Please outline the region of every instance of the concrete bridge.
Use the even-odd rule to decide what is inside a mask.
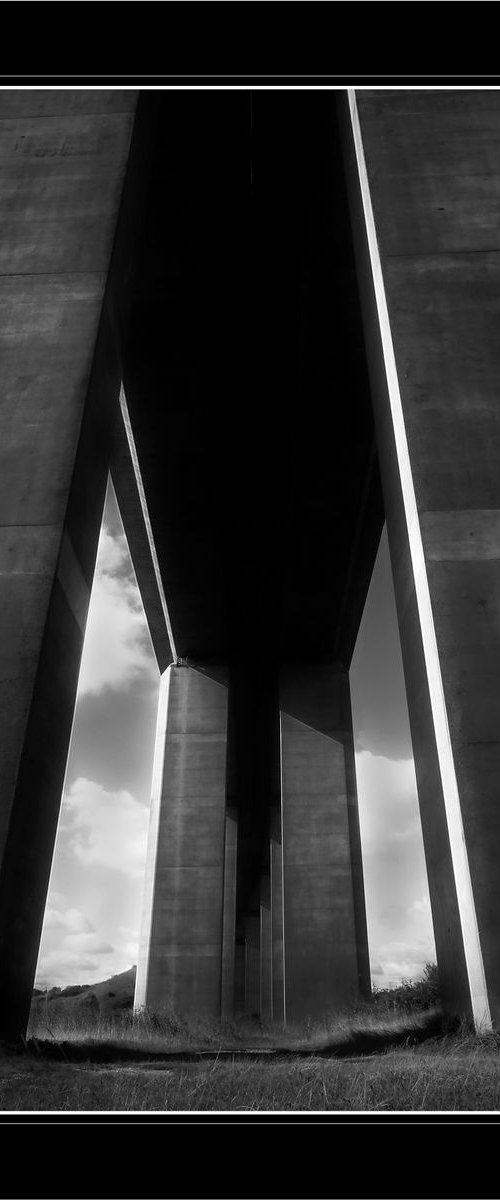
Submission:
[[[81,652],[107,479],[111,472],[162,677],[136,1004],[229,1016],[235,1006],[281,1022],[331,1010],[369,991],[369,969],[349,692],[349,667],[384,518],[388,528],[440,977],[445,1004],[485,1027],[500,1024],[500,247],[500,95],[494,91],[32,91],[0,92],[0,350],[2,365],[0,512],[0,705],[0,1037],[16,1037],[26,1029],[73,715]]]

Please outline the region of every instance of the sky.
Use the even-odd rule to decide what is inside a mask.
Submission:
[[[83,650],[76,708],[36,976],[36,987],[99,982],[137,963],[159,680],[159,674],[113,490],[109,483]],[[351,682],[357,777],[372,981],[376,987],[394,986],[404,978],[419,978],[426,962],[436,961],[387,538],[383,532],[351,668]]]
[[[372,982],[378,987],[394,986],[404,978],[420,978],[426,962],[436,962],[436,957],[408,713],[387,535],[384,528],[366,602],[350,672],[359,810]]]
[[[36,986],[64,986],[70,983],[97,982],[136,964],[149,814],[150,791],[159,682],[159,674],[114,494],[110,484],[107,494],[81,664],[75,714],[36,976]]]

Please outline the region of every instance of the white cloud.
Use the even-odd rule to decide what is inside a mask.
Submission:
[[[71,984],[96,983],[127,969],[137,961],[137,938],[132,930],[126,931],[130,936],[127,944],[116,947],[94,927],[86,915],[78,909],[68,909],[65,894],[51,890],[47,905],[36,975],[36,987],[66,986]]]
[[[99,958],[72,952],[66,947],[62,946],[47,951],[41,950],[38,963],[35,985],[40,988],[57,986],[64,987],[71,984],[94,983],[101,981],[99,973],[102,964]]]
[[[148,809],[138,802],[128,791],[108,792],[99,783],[79,777],[71,786],[65,796],[63,809],[65,830],[69,835],[68,844],[80,862],[88,866],[93,865],[115,870],[136,879],[143,877],[145,867],[147,835],[149,816]]]
[[[103,526],[100,536],[95,574],[90,603],[78,687],[78,696],[98,694],[107,689],[127,689],[137,678],[146,677],[157,680],[157,670],[141,599],[132,568],[126,540],[123,534],[114,536]]]
[[[422,975],[426,962],[434,960],[435,956],[433,944],[430,940],[418,942],[418,941],[409,940],[404,942],[390,942],[380,946],[379,950],[381,977],[386,983],[397,984],[403,979],[419,979]]]
[[[430,900],[429,896],[423,896],[423,897],[415,899],[408,909],[408,913],[412,916],[416,914],[419,915],[423,914],[426,916],[430,916],[431,912]]]
[[[413,760],[395,760],[365,751],[356,754],[356,770],[363,855],[373,855],[392,843],[406,841],[414,837],[421,838],[416,782]]]
[[[109,941],[104,941],[96,931],[68,935],[66,939],[66,944],[72,953],[83,953],[100,956],[104,954],[108,954],[112,952],[114,948]]]
[[[88,917],[79,909],[67,906],[67,900],[64,893],[51,890],[48,898],[44,921],[36,979],[37,986],[63,986],[69,983],[80,982],[82,973],[93,972],[99,966],[99,947],[103,942]],[[106,951],[113,948],[106,946]]]
[[[104,573],[111,574],[123,572],[130,576],[132,569],[128,546],[124,533],[111,533],[104,520],[100,533],[96,564],[96,577]]]
[[[364,751],[356,754],[356,765],[370,957],[372,964],[372,976],[377,986],[397,985],[403,977],[413,979],[420,977],[426,962],[436,960],[414,766],[412,759],[398,760]]]
[[[44,920],[44,928],[49,929],[63,929],[70,934],[77,935],[86,935],[92,931],[93,927],[87,917],[78,908],[69,908],[62,912],[57,905],[56,897],[53,893],[51,899],[52,903],[48,903],[46,908]]]
[[[139,940],[139,928],[137,927],[132,929],[128,927],[120,926],[118,932],[120,939],[121,952],[132,961],[130,962],[137,963]]]
[[[49,948],[45,945],[42,946],[38,962],[36,977],[36,986],[40,988],[57,986],[62,987],[74,984],[95,984],[104,981],[112,976],[128,969],[137,962],[137,947],[132,955],[127,948],[111,948],[107,951],[101,950],[93,953],[75,950],[63,944]]]

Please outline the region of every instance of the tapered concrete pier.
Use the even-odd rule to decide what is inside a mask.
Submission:
[[[500,349],[496,332],[500,310],[500,263],[496,219],[500,190],[500,98],[497,92],[429,92],[350,94],[346,148],[380,460],[441,985],[446,1005],[457,1011],[472,1010],[478,1026],[500,1021],[500,966],[498,928],[497,864],[500,852],[500,824],[497,801],[500,759],[500,640],[498,616],[500,573],[499,379]]]
[[[0,697],[2,733],[0,751],[0,1038],[26,1028],[76,696],[78,672],[107,479],[114,399],[120,380],[116,339],[110,327],[114,283],[131,262],[132,245],[118,235],[119,214],[129,159],[137,98],[134,92],[1,91],[0,96],[0,154],[3,168],[0,186],[0,355],[3,367],[0,419]]]
[[[354,757],[348,674],[333,667],[283,668],[281,683],[281,736],[285,1008],[288,1021],[322,1014],[352,1004],[370,988],[359,834],[352,836],[349,809],[357,810],[354,771],[349,769]]]
[[[349,692],[349,669],[383,523],[388,526],[442,994],[447,1009],[500,1028],[500,817],[500,406],[500,275],[497,222],[500,193],[500,93],[493,91],[259,91],[145,92],[14,89],[0,94],[0,344],[3,390],[0,412],[0,688],[3,736],[0,751],[0,1039],[25,1033],[74,708],[79,664],[107,477],[111,473],[162,678],[136,1006],[233,1018],[242,1011],[281,1024],[341,1008],[369,991],[369,967]]]
[[[227,859],[225,872],[227,687],[186,666],[170,666],[162,679],[154,770],[154,786],[146,878],[146,896],[136,986],[135,1006],[217,1016],[221,1013],[222,963],[223,945],[231,956],[235,936],[227,928],[223,939],[224,886],[232,888]]]

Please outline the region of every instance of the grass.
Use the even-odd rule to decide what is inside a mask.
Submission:
[[[461,1039],[454,1036],[436,1044],[392,1050],[362,1058],[340,1059],[316,1055],[298,1056],[292,1052],[288,1058],[265,1061],[245,1058],[233,1061],[215,1058],[192,1062],[102,1065],[93,1063],[49,1062],[26,1055],[11,1056],[0,1064],[0,1108],[10,1111],[43,1111],[226,1112],[341,1112],[497,1111],[500,1106],[500,1056],[497,1045],[469,1037]]]
[[[160,1054],[254,1050],[312,1053],[345,1053],[375,1051],[396,1043],[402,1044],[443,1032],[443,1018],[438,1008],[410,1013],[402,1009],[396,1011],[367,1003],[354,1010],[334,1013],[320,1021],[309,1021],[299,1025],[288,1024],[285,1030],[273,1025],[245,1018],[224,1022],[183,1016],[167,1010],[161,1015],[145,1012],[134,1014],[130,1011],[87,1011],[77,1006],[40,1006],[32,1008],[27,1038],[31,1046],[47,1053],[51,1043],[56,1047],[63,1046],[69,1056],[79,1047],[102,1054],[103,1048],[121,1054],[134,1051],[149,1057]]]
[[[160,1016],[130,1011],[133,977],[130,972],[85,989],[73,988],[34,997],[26,1043],[17,1049],[5,1047],[0,1057],[0,1110],[11,1112],[245,1112],[413,1112],[498,1111],[500,1107],[500,1035],[474,1035],[464,1027],[453,1032],[436,1005],[436,981],[430,970],[418,990],[404,981],[397,993],[377,993],[372,1000],[348,1012],[333,1013],[324,1020],[282,1030],[247,1018],[223,1023],[189,1019],[167,1010]]]
[[[188,1021],[168,1012],[162,1017],[124,1013],[103,1014],[48,1010],[44,1024],[42,1004],[33,1013],[24,1052],[6,1054],[0,1062],[0,1109],[7,1111],[116,1111],[185,1113],[194,1112],[332,1112],[479,1111],[500,1109],[500,1039],[494,1035],[479,1038],[466,1030],[445,1035],[439,1010],[395,1013],[381,1004],[331,1016],[329,1020],[283,1031],[242,1020],[221,1025],[204,1021]]]

